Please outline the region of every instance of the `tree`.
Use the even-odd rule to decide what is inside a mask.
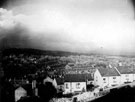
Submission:
[[[38,89],[39,89],[39,95],[41,99],[41,101],[46,102],[47,102],[56,95],[56,91],[57,92],[55,88],[51,82],[46,82],[45,85],[41,84]]]

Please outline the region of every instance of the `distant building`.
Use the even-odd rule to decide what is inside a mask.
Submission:
[[[135,69],[133,67],[129,66],[118,66],[117,69],[121,75],[121,84],[122,84],[135,81]]]
[[[95,68],[94,68],[90,66],[75,66],[71,67],[71,69],[65,69],[65,73],[68,74],[91,74],[92,78],[94,76]]]
[[[97,69],[94,74],[94,84],[100,86],[98,87],[102,87],[102,88],[115,86],[120,84],[120,80],[121,78],[119,72],[113,67],[101,67],[97,68]]]
[[[72,93],[86,91],[86,79],[87,81],[86,76],[85,74],[66,74],[64,80],[65,80],[64,83],[64,94]]]
[[[47,82],[53,83],[52,84],[55,88],[56,86],[56,80],[51,78],[48,76],[43,80],[43,84],[45,84]]]
[[[73,69],[71,68],[75,65],[73,64],[67,64],[65,67],[65,69]]]

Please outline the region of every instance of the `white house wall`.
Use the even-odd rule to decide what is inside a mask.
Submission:
[[[69,82],[65,82],[64,85],[64,94],[70,93],[71,91],[71,83]],[[68,87],[69,88],[66,87],[67,85]]]
[[[133,81],[135,81],[135,74],[133,74]]]
[[[119,76],[113,76],[109,77],[109,87],[116,86],[116,85],[120,85],[121,77]]]
[[[103,82],[102,77],[98,70],[96,70],[94,74],[94,84],[99,86],[103,86],[102,85]]]
[[[21,87],[15,90],[15,102],[18,102],[16,101],[20,100],[21,97],[27,96],[27,94],[26,90],[25,90]]]
[[[78,89],[77,86],[77,82],[73,82],[75,83],[72,83],[72,90],[73,88],[72,92],[78,91],[78,92],[83,90],[83,88],[86,92],[86,82],[79,82],[80,84]]]
[[[106,87],[110,87],[115,85],[119,85],[121,81],[121,77],[119,76],[110,76],[102,77],[99,71],[97,70],[96,69],[94,76],[94,84],[99,86],[103,88]],[[112,79],[115,77],[116,77],[116,79]]]
[[[121,74],[121,84],[124,84],[126,82],[133,82],[133,74]]]
[[[67,82],[65,84],[64,82],[64,87],[65,91],[64,89],[64,94],[78,92],[80,92],[84,89],[86,92],[86,82]],[[77,87],[77,84],[79,83],[79,87]],[[68,84],[68,88],[67,89],[66,84]]]
[[[102,88],[110,86],[109,85],[109,77],[102,77],[102,85],[101,83]],[[104,81],[104,79],[105,79],[105,80]]]

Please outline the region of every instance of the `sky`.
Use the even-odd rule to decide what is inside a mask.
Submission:
[[[6,1],[1,3],[0,14],[0,49],[13,47],[26,48],[33,48],[45,50],[56,50],[65,51],[94,53],[115,54],[135,54],[135,17],[133,3],[129,0],[4,0]]]

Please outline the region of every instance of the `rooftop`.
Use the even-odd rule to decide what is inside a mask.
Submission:
[[[64,78],[56,78],[57,85],[60,85],[64,84]]]
[[[104,77],[109,76],[120,76],[120,75],[117,70],[113,67],[112,68],[106,67],[107,68],[103,67],[102,67],[98,68],[98,69],[101,74],[101,76],[106,76]]]
[[[117,68],[120,73],[123,74],[130,74],[135,73],[135,68],[132,66],[118,66]]]
[[[65,77],[65,82],[86,82],[87,78],[88,79],[90,80],[90,76],[87,75],[89,74],[66,74]],[[92,76],[91,79],[92,81]]]

